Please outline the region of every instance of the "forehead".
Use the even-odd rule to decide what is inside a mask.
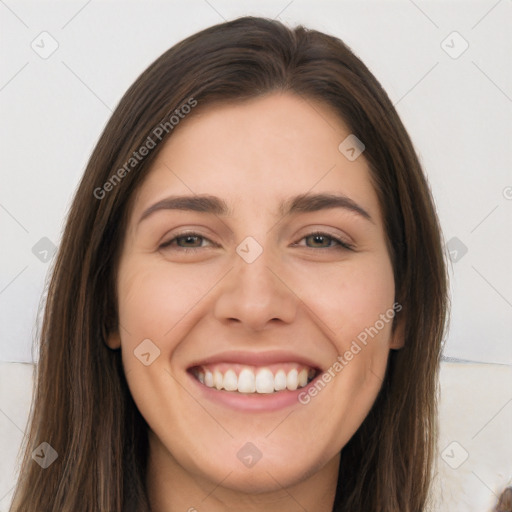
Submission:
[[[377,197],[371,183],[369,168],[363,155],[351,162],[339,149],[340,143],[350,135],[350,131],[343,121],[324,103],[288,93],[275,93],[243,102],[217,104],[198,109],[193,115],[183,121],[165,144],[139,190],[134,208],[138,214],[151,201],[157,201],[169,194],[210,194],[223,197],[233,209],[263,209],[275,208],[288,197],[305,193],[340,192],[365,205],[372,216],[378,217]]]

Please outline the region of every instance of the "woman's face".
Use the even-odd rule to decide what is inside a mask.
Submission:
[[[134,199],[117,276],[120,332],[111,335],[108,346],[121,347],[124,370],[133,398],[150,429],[150,454],[154,463],[202,480],[245,492],[263,492],[300,483],[325,471],[336,472],[339,452],[362,423],[380,390],[390,348],[400,348],[401,340],[392,333],[395,287],[380,210],[364,154],[358,157],[349,140],[339,147],[351,133],[327,106],[286,93],[275,93],[249,101],[208,107],[181,123],[163,148]]]

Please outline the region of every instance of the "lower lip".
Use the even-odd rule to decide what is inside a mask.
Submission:
[[[201,394],[207,399],[218,404],[241,411],[264,412],[270,412],[280,410],[295,405],[300,405],[299,396],[302,393],[307,393],[309,387],[313,386],[317,378],[316,377],[304,387],[294,391],[286,390],[267,394],[261,393],[246,394],[210,388],[199,382],[194,376],[187,372],[188,376],[198,388]]]

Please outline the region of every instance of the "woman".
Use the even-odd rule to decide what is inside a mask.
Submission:
[[[301,27],[290,30],[277,21],[248,17],[208,28],[169,49],[140,76],[121,100],[93,153],[73,202],[49,289],[42,332],[33,415],[22,469],[11,512],[62,511],[288,510],[414,512],[427,510],[436,436],[436,387],[447,306],[447,285],[440,230],[429,188],[410,140],[385,91],[361,61],[339,39]]]

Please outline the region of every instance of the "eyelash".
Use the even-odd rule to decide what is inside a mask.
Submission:
[[[302,240],[311,237],[320,236],[332,240],[336,245],[328,247],[317,248],[313,247],[305,247],[308,249],[316,249],[347,250],[354,251],[354,246],[336,237],[320,231],[316,231],[306,235],[299,240]],[[160,245],[158,249],[165,249],[171,246],[171,244],[181,238],[194,237],[206,240],[215,245],[213,242],[206,237],[194,232],[187,232],[185,233],[179,234],[170,240]],[[177,250],[184,252],[196,252],[204,247],[181,247],[177,246]],[[299,246],[296,242],[293,246]]]
[[[320,236],[329,239],[335,243],[336,245],[328,247],[319,248],[309,247],[306,246],[306,248],[311,249],[320,249],[343,250],[349,250],[353,251],[355,246],[339,238],[324,232],[318,231],[310,233],[301,238],[301,240],[312,237]],[[295,243],[294,246],[298,246]]]

